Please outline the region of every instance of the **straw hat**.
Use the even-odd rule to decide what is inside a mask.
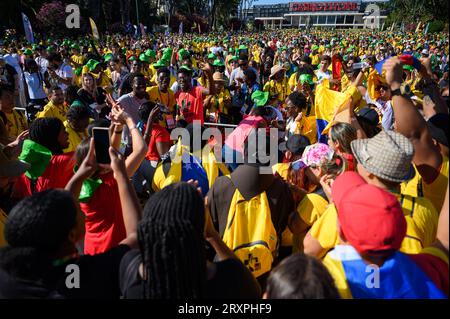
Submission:
[[[287,70],[283,67],[279,65],[276,65],[271,68],[271,73],[269,77],[269,79],[273,79],[271,78],[276,75],[278,73],[282,71],[286,71]]]
[[[220,72],[215,72],[213,75],[213,81],[216,82],[226,82],[226,80],[224,78],[222,73]]]

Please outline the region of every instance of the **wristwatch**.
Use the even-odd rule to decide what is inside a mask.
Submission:
[[[402,95],[407,95],[411,94],[411,89],[409,85],[407,84],[402,84],[399,89],[393,90],[391,92],[392,98],[393,96]]]

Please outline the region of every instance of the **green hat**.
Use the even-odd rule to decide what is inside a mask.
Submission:
[[[25,55],[32,55],[33,53],[33,51],[29,49],[27,49],[22,53]]]
[[[55,51],[55,48],[52,46],[48,46],[47,48],[47,52],[50,53]]]
[[[248,47],[244,45],[240,45],[238,48],[238,50],[247,50],[248,48]]]
[[[86,65],[91,72],[101,63],[93,59],[90,59],[86,64]]]
[[[300,77],[300,82],[303,86],[304,83],[307,83],[311,85],[314,84],[313,78],[311,74],[301,74]]]
[[[165,61],[159,60],[157,62],[153,64],[153,66],[155,69],[159,68],[166,67],[166,64],[163,62]]]
[[[156,52],[150,49],[149,49],[145,51],[145,55],[146,55],[151,58],[155,58],[156,56]]]
[[[71,107],[81,106],[81,107],[85,106],[80,100],[76,99],[77,100],[74,100],[70,106]]]
[[[32,46],[32,50],[36,50],[39,46],[40,45],[34,44]]]
[[[251,99],[253,103],[254,103],[256,107],[265,106],[268,101],[269,96],[269,92],[265,92],[258,90],[252,93],[254,94],[251,95]]]
[[[26,171],[25,175],[30,179],[35,180],[43,174],[47,167],[51,159],[52,155],[51,151],[45,147],[31,140],[26,139],[23,144],[21,153],[18,159],[30,164],[30,168]]]
[[[80,68],[75,69],[74,73],[78,76],[81,75],[82,71],[82,67],[78,67]]]
[[[209,59],[215,59],[216,57],[217,56],[213,53],[211,53],[206,57]]]
[[[166,47],[163,51],[163,55],[168,54],[170,54],[171,55],[173,51],[173,49],[169,47],[167,49]]]
[[[139,56],[139,60],[146,63],[150,63],[150,57],[146,55],[144,54],[146,53],[141,53]]]
[[[233,56],[228,60],[228,64],[229,64],[233,61],[237,61],[238,59],[238,57],[237,56]]]
[[[191,73],[194,71],[188,67],[184,65],[180,67],[179,70],[180,72],[180,70],[184,70],[190,72]]]
[[[78,50],[80,50],[80,46],[79,45],[74,43],[74,44],[71,45],[70,48]]]
[[[180,59],[184,59],[185,58],[190,56],[188,55],[190,55],[188,51],[184,49],[180,49],[178,52],[178,54],[180,58]]]
[[[135,61],[136,60],[136,56],[132,55],[128,58],[128,61]]]
[[[108,53],[103,56],[105,62],[106,62],[110,61],[113,57],[113,54],[112,53]]]
[[[406,70],[410,71],[411,72],[415,71],[414,70],[414,67],[410,65],[403,65],[403,69]]]
[[[217,59],[215,61],[214,59],[213,66],[217,66],[221,67],[219,66],[224,66],[224,64],[221,60]]]
[[[312,51],[318,50],[320,48],[316,45],[312,45],[311,50]]]

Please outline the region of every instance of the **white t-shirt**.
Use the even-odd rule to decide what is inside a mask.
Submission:
[[[62,63],[60,67],[55,71],[56,74],[61,77],[66,79],[71,78],[73,78],[73,71],[71,66],[66,63]],[[64,92],[68,86],[60,82],[59,81],[58,85]]]
[[[143,103],[147,101],[146,99],[138,99],[136,96],[135,98],[131,92],[122,96],[118,99],[117,103],[119,103],[126,113],[129,114],[135,123],[139,123],[139,108]],[[122,136],[122,140],[124,144],[131,145],[132,143],[131,139],[131,135],[127,127],[125,126]]]
[[[47,97],[43,88],[43,75],[40,73],[33,73],[31,74],[25,71],[24,75],[26,83],[28,88],[29,98],[32,99],[43,99]]]

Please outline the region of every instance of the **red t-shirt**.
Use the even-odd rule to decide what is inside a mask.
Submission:
[[[202,125],[204,121],[203,108],[203,96],[202,92],[204,88],[200,86],[197,86],[192,88],[189,92],[183,92],[179,91],[175,94],[175,98],[181,114],[183,116],[187,123],[191,123],[195,120],[200,120]]]
[[[157,143],[165,142],[170,143],[170,135],[166,129],[158,124],[153,124],[149,143],[149,147],[146,156],[147,159],[151,161],[159,161],[160,157],[156,144]]]
[[[85,230],[86,228],[84,247],[84,253],[91,255],[102,253],[118,245],[122,240],[126,238],[126,232],[122,212],[117,183],[112,172],[99,177],[103,182],[96,190],[88,203],[80,203],[80,206],[85,215]]]
[[[59,155],[53,155],[43,174],[37,179],[36,184],[35,192],[40,192],[48,189],[65,188],[66,185],[72,177],[74,173],[73,169],[75,164],[73,155],[75,154],[72,152]],[[32,195],[31,184],[30,179],[23,174],[22,174],[16,182],[14,186],[13,197],[19,199],[27,197]]]

